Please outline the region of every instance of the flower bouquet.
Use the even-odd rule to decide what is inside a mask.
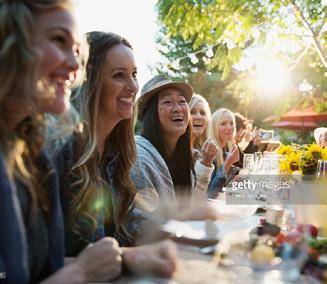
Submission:
[[[327,149],[323,148],[316,144],[311,144],[299,145],[294,144],[290,145],[281,145],[276,152],[284,157],[280,162],[280,171],[286,173],[291,174],[299,170],[302,175],[312,175],[316,172],[318,160],[327,160]]]

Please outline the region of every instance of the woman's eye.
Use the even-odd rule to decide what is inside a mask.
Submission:
[[[115,74],[114,73],[114,78],[123,78],[124,77],[124,73],[120,72]]]
[[[133,76],[134,79],[137,79],[137,72],[133,72],[132,76]]]
[[[62,46],[64,46],[66,42],[66,40],[64,36],[57,35],[59,36],[54,36],[53,39],[53,41],[61,45]]]
[[[202,111],[199,113],[203,116],[205,116],[205,112],[203,111]]]

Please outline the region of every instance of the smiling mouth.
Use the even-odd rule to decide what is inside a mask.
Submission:
[[[200,124],[193,124],[193,127],[196,128],[202,128],[204,126]]]
[[[183,122],[184,120],[184,118],[182,117],[174,117],[176,118],[172,118],[171,121],[174,122]]]
[[[127,104],[133,104],[134,102],[134,98],[132,97],[122,97],[118,99],[120,100],[118,101],[120,101]]]

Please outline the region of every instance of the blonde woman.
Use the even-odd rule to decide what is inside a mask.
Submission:
[[[213,140],[218,147],[218,153],[215,160],[215,166],[216,168],[210,183],[209,188],[209,192],[211,196],[217,195],[219,190],[225,185],[229,178],[230,178],[235,174],[234,169],[231,171],[233,164],[238,161],[240,157],[238,148],[233,142],[235,134],[235,118],[233,112],[225,108],[220,108],[213,113],[209,126],[209,138]]]
[[[208,103],[206,99],[202,96],[194,93],[189,103],[189,107],[192,121],[193,146],[193,148],[200,150],[208,137],[208,129],[209,123],[211,116],[211,111]]]
[[[113,275],[117,276],[121,269],[120,249],[111,239],[104,239],[83,251],[74,262],[61,269],[64,259],[63,223],[59,198],[58,180],[51,161],[43,149],[44,135],[43,118],[41,114],[46,112],[58,114],[67,110],[69,106],[69,86],[74,80],[78,66],[78,45],[74,22],[71,12],[71,3],[67,0],[29,0],[13,1],[0,0],[0,113],[0,227],[0,271],[5,274],[7,283],[33,283],[41,281],[45,283],[81,283],[107,279]]]
[[[317,144],[318,145],[322,147],[326,147],[327,145],[327,128],[325,127],[319,127],[321,128],[316,128],[314,131],[314,137]]]
[[[131,215],[135,194],[135,188],[128,173],[136,157],[136,152],[133,129],[133,118],[135,98],[138,91],[137,70],[131,45],[127,40],[113,33],[97,32],[89,32],[87,37],[90,48],[89,53],[89,58],[86,65],[87,77],[81,88],[77,101],[83,127],[83,132],[76,132],[64,147],[56,159],[60,175],[63,207],[65,226],[66,256],[75,257],[88,245],[109,236],[116,239],[122,247],[123,263],[131,271],[137,273],[155,273],[169,278],[175,269],[175,248],[169,241],[146,246],[134,247],[125,247],[134,245],[134,239],[138,232],[138,222],[131,221],[135,216]]]

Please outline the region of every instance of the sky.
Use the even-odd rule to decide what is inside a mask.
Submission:
[[[155,40],[155,36],[158,30],[156,22],[156,14],[154,9],[156,0],[80,0],[76,0],[76,7],[75,12],[79,29],[83,34],[87,32],[96,30],[100,31],[113,32],[126,38],[132,44],[138,70],[138,81],[141,88],[145,82],[151,78],[155,73],[151,72],[149,66],[155,66],[155,63],[159,61],[160,57],[159,53],[156,48]]]

